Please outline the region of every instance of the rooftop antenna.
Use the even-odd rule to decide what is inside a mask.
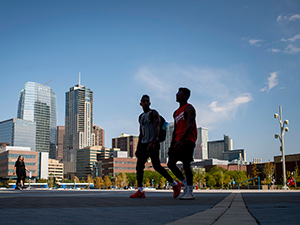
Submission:
[[[52,80],[49,81],[43,84],[44,85],[45,85],[51,82]]]
[[[80,86],[80,71],[79,73],[79,88]]]

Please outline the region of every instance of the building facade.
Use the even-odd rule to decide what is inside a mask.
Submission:
[[[114,138],[112,140],[112,148],[118,148],[122,151],[126,151],[128,153],[128,157],[131,158],[137,157],[135,155],[135,153],[137,149],[138,140],[138,136],[126,134],[122,134],[120,137]]]
[[[25,164],[27,168],[31,171],[32,175],[32,177],[38,177],[38,172],[39,162],[38,164],[39,157],[38,152],[34,151],[30,151],[30,148],[28,147],[7,146],[0,149],[0,177],[3,178],[16,178],[16,175],[13,174],[16,161],[20,155],[23,155]]]
[[[48,152],[51,158],[55,158],[56,154],[57,117],[56,104],[56,95],[50,87],[40,84],[33,82],[26,82],[24,89],[22,89],[19,95],[18,110],[17,114],[19,119],[34,121],[36,124],[35,146],[35,150],[39,152]]]
[[[194,159],[208,159],[208,129],[203,127],[199,127],[198,129],[197,127],[197,139],[194,151]]]
[[[57,182],[61,182],[63,178],[63,163],[60,163],[59,160],[52,159],[48,159],[48,177],[54,177]]]
[[[81,85],[79,81],[79,84],[72,87],[68,91],[65,96],[66,100],[65,111],[65,124],[64,149],[63,161],[64,163],[64,174],[71,173],[76,173],[76,155],[78,150],[90,146],[94,146],[94,135],[92,131],[93,125],[93,92],[89,88]]]
[[[0,122],[0,142],[5,142],[12,146],[26,147],[30,147],[30,150],[35,151],[36,141],[36,122],[13,118],[13,119],[8,120]]]
[[[57,126],[57,151],[56,158],[57,160],[62,161],[63,159],[63,141],[65,133],[65,126]]]
[[[94,141],[94,145],[97,146],[105,146],[105,130],[98,126],[94,125],[93,126]]]
[[[168,150],[171,144],[173,131],[174,131],[174,123],[172,122],[173,123],[168,123],[168,125],[166,131],[166,138],[164,142],[160,143],[160,154],[161,162],[166,163],[168,158]]]
[[[229,136],[224,135],[224,139],[223,140],[211,141],[208,142],[208,158],[213,158],[222,160],[223,158],[223,152],[224,152],[228,151],[233,150],[233,142],[231,138],[229,138]]]
[[[99,158],[99,155],[102,155],[105,148],[101,146],[93,146],[91,147],[86,147],[77,151],[77,165],[76,170],[77,170],[76,174],[79,179],[85,178],[89,175],[93,175],[93,169],[95,162],[99,161],[96,159]]]

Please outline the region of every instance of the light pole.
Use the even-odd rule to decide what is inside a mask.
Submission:
[[[288,188],[286,184],[286,170],[285,161],[284,144],[284,133],[289,131],[289,128],[284,126],[289,124],[289,121],[287,120],[286,119],[283,123],[282,120],[282,110],[280,105],[279,108],[279,116],[276,112],[274,115],[274,118],[279,120],[280,125],[281,135],[277,134],[275,134],[275,139],[277,139],[278,138],[281,144],[280,150],[282,151],[282,159],[283,177],[283,185],[282,189],[283,189],[287,190]]]

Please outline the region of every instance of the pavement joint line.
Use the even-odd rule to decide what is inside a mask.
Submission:
[[[213,207],[209,209],[202,212],[197,213],[166,224],[167,225],[178,225],[187,224],[191,225],[200,223],[204,225],[224,225],[228,224],[233,225],[237,224],[250,225],[256,225],[258,224],[255,219],[249,212],[244,203],[242,196],[240,192],[235,192],[237,193],[232,193],[217,204]]]

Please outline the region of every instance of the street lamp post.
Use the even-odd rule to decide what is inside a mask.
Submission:
[[[281,135],[277,134],[275,134],[275,139],[277,139],[278,138],[281,144],[281,148],[280,149],[282,152],[282,159],[283,177],[283,185],[282,189],[283,189],[287,190],[288,188],[286,184],[286,168],[285,161],[284,144],[284,133],[289,131],[289,128],[284,126],[289,124],[289,121],[287,120],[286,119],[283,123],[282,120],[282,110],[280,105],[279,107],[279,116],[276,112],[274,115],[274,118],[279,120],[280,125]]]

